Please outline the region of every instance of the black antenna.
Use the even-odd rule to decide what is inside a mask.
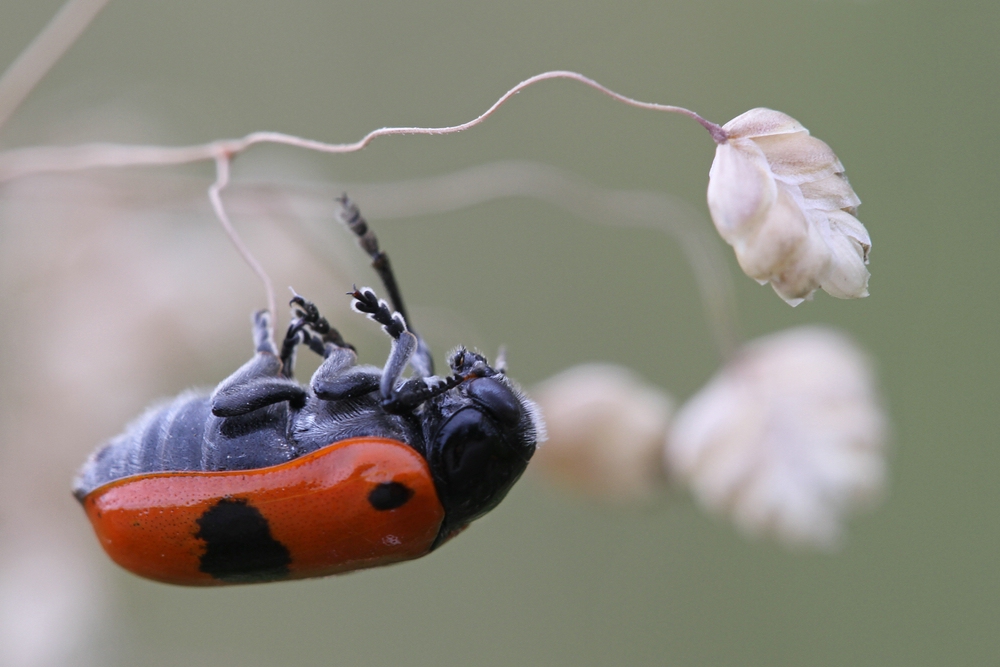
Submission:
[[[417,373],[422,376],[433,375],[434,366],[430,351],[423,339],[413,328],[406,310],[387,254],[381,250],[376,236],[360,212],[356,204],[345,193],[336,200],[341,206],[336,216],[358,237],[359,246],[373,259],[371,265],[378,274],[385,288],[394,311],[400,314],[406,323],[406,328],[417,337],[418,347],[411,364]]]
[[[409,319],[387,254],[379,248],[378,240],[359,210],[357,205],[345,194],[336,200],[342,205],[337,217],[358,237],[359,246],[373,259],[371,265],[378,274],[385,287],[394,310],[402,315],[408,323]]]

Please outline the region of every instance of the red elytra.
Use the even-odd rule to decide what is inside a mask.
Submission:
[[[99,487],[86,496],[82,502],[103,548],[116,563],[136,574],[166,583],[201,586],[318,577],[414,559],[431,551],[445,516],[426,460],[408,444],[389,439],[367,437],[341,441],[277,466],[244,471],[150,473],[123,478]]]

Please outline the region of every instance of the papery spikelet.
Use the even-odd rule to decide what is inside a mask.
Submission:
[[[871,244],[868,232],[855,216],[860,201],[845,177],[843,165],[827,144],[813,137],[796,120],[780,112],[761,108],[746,112],[723,126],[728,138],[718,146],[710,174],[708,205],[719,234],[734,248],[739,264],[746,274],[764,284],[770,282],[776,293],[794,306],[821,288],[837,298],[860,298],[868,295],[868,256]]]

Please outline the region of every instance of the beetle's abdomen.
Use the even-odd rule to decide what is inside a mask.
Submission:
[[[193,470],[199,469],[202,464],[206,427],[212,414],[208,397],[192,394],[182,395],[163,409],[153,414],[140,433],[132,435],[138,440],[134,444],[135,450],[132,454],[138,472]]]
[[[212,415],[210,398],[193,392],[185,392],[167,403],[149,409],[139,418],[127,426],[125,432],[110,441],[91,456],[81,469],[74,483],[74,495],[80,500],[99,486],[133,475],[161,472],[247,470],[267,467],[283,463],[301,454],[288,437],[289,423],[288,405],[283,404],[271,405],[237,417],[222,418]]]
[[[187,585],[213,585],[323,576],[411,559],[428,553],[437,536],[444,516],[426,461],[413,448],[398,441],[376,438],[358,438],[337,443],[285,463],[267,468],[243,471],[155,473],[130,477],[101,486],[84,497],[82,502],[104,549],[116,563],[138,575],[168,583]]]
[[[211,407],[208,397],[192,392],[186,392],[164,404],[149,409],[140,417],[128,425],[123,433],[111,440],[91,456],[81,469],[74,483],[74,495],[80,499],[97,487],[120,478],[137,474],[162,471],[201,470],[206,429],[211,417]]]

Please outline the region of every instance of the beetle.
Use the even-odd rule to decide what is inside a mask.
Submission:
[[[545,431],[538,409],[507,376],[502,353],[493,367],[481,354],[460,347],[449,356],[450,376],[437,377],[428,346],[410,327],[390,262],[355,204],[346,195],[340,199],[339,217],[357,236],[387,290],[392,308],[368,287],[351,291],[352,308],[379,324],[392,341],[385,367],[358,365],[356,353],[310,301],[296,294],[291,301],[293,317],[280,347],[275,343],[269,311],[253,314],[254,356],[207,395],[189,391],[150,409],[90,456],[74,482],[73,494],[81,502],[104,550],[115,562],[137,575],[172,584],[203,586],[317,577],[410,560],[431,552],[497,505],[523,473]],[[324,358],[306,387],[293,378],[296,350],[303,346]]]

